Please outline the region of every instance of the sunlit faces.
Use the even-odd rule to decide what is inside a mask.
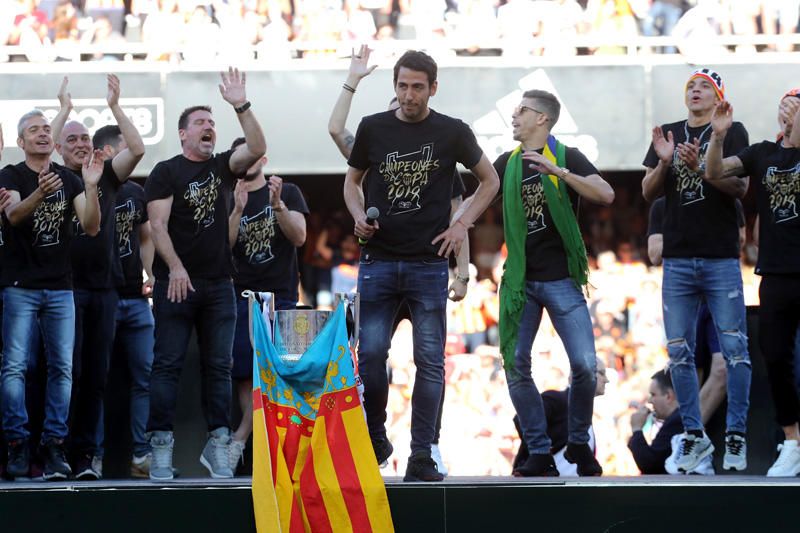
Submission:
[[[438,82],[429,83],[428,76],[425,72],[413,70],[405,67],[400,67],[395,86],[395,91],[399,105],[398,118],[405,121],[412,122],[423,120],[428,114],[428,99],[437,93]]]
[[[663,390],[656,380],[651,380],[649,391],[649,396],[648,400],[656,417],[661,420],[665,419],[671,414],[674,409],[674,391],[669,389]]]
[[[530,137],[539,127],[544,126],[548,119],[546,115],[537,109],[535,100],[530,98],[523,98],[519,104],[512,113],[512,131],[513,139],[517,141],[522,141]]]
[[[26,121],[23,129],[22,136],[18,138],[17,143],[26,155],[49,155],[53,149],[53,141],[51,128],[47,119],[42,116],[33,116]]]
[[[718,100],[718,96],[712,83],[708,80],[701,77],[694,77],[687,83],[685,97],[685,105],[690,111],[697,112],[710,111]]]
[[[93,145],[87,128],[81,123],[74,121],[70,121],[64,127],[61,132],[59,141],[56,144],[56,149],[63,159],[65,166],[72,169],[79,169],[87,159],[93,153]]]
[[[204,160],[209,158],[213,155],[216,139],[215,121],[214,121],[211,113],[205,110],[197,110],[189,114],[186,129],[179,129],[179,136],[182,146],[184,155],[188,158]]]

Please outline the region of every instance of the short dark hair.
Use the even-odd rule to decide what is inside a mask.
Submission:
[[[234,140],[231,145],[231,150],[234,150],[239,146],[246,143],[246,141],[245,137],[239,137],[235,139]]]
[[[528,99],[533,99],[537,101],[537,110],[545,114],[550,119],[550,127],[551,129],[557,122],[559,118],[561,105],[555,95],[543,90],[534,90],[525,91],[523,94],[523,98]]]
[[[404,67],[415,71],[426,72],[430,86],[436,81],[438,68],[436,63],[432,57],[421,51],[409,50],[402,55],[395,64],[393,79],[395,86],[397,82],[400,68]]]
[[[661,369],[651,376],[651,379],[655,381],[658,385],[662,392],[665,393],[669,390],[675,391],[672,382],[671,376],[668,370]]]
[[[115,149],[117,149],[120,143],[121,131],[118,125],[108,125],[100,128],[95,132],[92,138],[92,141],[94,149],[102,149],[105,145],[110,145]]]
[[[200,110],[205,111],[212,113],[211,107],[206,105],[200,105],[196,106],[192,106],[187,108],[182,111],[179,117],[178,126],[178,130],[186,129],[188,122],[189,116],[193,113]]]

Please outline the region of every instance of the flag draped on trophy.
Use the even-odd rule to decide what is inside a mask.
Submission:
[[[340,304],[306,352],[296,361],[285,361],[280,358],[256,302],[251,299],[250,310],[254,355],[253,396],[254,406],[254,429],[253,498],[257,529],[261,532],[344,532],[393,532],[392,520],[384,485],[377,466],[357,390],[346,330],[344,305]]]

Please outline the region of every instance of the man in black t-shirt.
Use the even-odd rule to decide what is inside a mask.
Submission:
[[[708,180],[728,179],[732,176],[750,175],[755,185],[759,220],[759,249],[756,272],[763,277],[759,290],[760,301],[759,318],[759,344],[766,361],[777,421],[783,428],[785,439],[779,446],[779,456],[767,473],[768,477],[796,476],[800,471],[800,431],[797,424],[800,419],[800,402],[794,376],[793,350],[800,318],[800,188],[800,89],[795,89],[783,96],[779,102],[778,117],[781,131],[777,142],[767,141],[752,145],[731,156],[725,157],[723,148],[733,129],[732,105],[723,101],[716,107],[711,122],[713,129],[708,155],[706,173]]]
[[[494,165],[501,180],[505,238],[508,249],[500,291],[500,341],[509,390],[530,455],[527,460],[512,471],[517,476],[557,476],[541,398],[531,376],[531,348],[545,308],[565,346],[570,365],[572,378],[569,401],[569,431],[564,458],[577,465],[577,473],[582,476],[602,475],[602,469],[588,444],[596,382],[596,358],[592,326],[582,288],[588,281],[588,261],[575,214],[579,196],[604,205],[610,205],[614,198],[613,190],[581,152],[559,144],[550,133],[559,117],[561,107],[556,97],[545,91],[527,90],[512,115],[513,136],[520,146],[499,156]]]
[[[4,187],[11,193],[11,203],[4,209],[7,222],[3,271],[4,299],[3,331],[5,335],[1,372],[3,424],[6,440],[9,446],[7,476],[26,477],[29,471],[28,418],[25,406],[25,379],[33,330],[40,326],[44,338],[48,368],[45,421],[41,439],[45,454],[44,479],[65,479],[72,473],[64,453],[63,443],[68,433],[67,422],[72,384],[72,355],[75,338],[75,312],[72,288],[69,248],[73,235],[72,214],[76,214],[85,232],[90,235],[98,235],[101,221],[98,187],[103,167],[101,154],[97,153],[84,160],[81,179],[69,170],[50,161],[53,145],[50,125],[41,111],[35,110],[24,114],[18,124],[18,144],[25,152],[25,162],[5,167],[0,174],[0,187]]]
[[[116,233],[116,247],[121,269],[116,288],[119,299],[116,310],[113,354],[125,356],[131,379],[130,402],[130,424],[133,453],[130,470],[131,477],[148,479],[152,456],[145,432],[149,410],[150,375],[153,361],[154,319],[149,299],[155,280],[152,269],[154,250],[147,213],[144,188],[132,181],[126,181],[118,191],[115,209]],[[119,135],[104,140],[96,134],[94,140],[96,146],[105,147],[118,141]],[[148,278],[143,282],[143,270]]]
[[[95,480],[102,477],[103,437],[103,402],[114,333],[114,318],[118,300],[115,288],[116,278],[119,274],[119,265],[114,243],[115,223],[114,211],[117,191],[132,173],[144,154],[144,145],[140,135],[119,104],[120,81],[111,73],[107,78],[107,100],[110,111],[118,123],[116,134],[119,138],[116,149],[106,144],[104,169],[98,187],[101,216],[100,233],[96,236],[88,236],[82,229],[77,218],[73,217],[75,237],[71,246],[71,253],[75,306],[75,342],[73,356],[73,382],[70,423],[70,454],[75,478],[83,480]],[[61,156],[66,167],[80,176],[82,163],[92,154],[93,147],[100,150],[103,146],[94,146],[88,130],[81,122],[67,120],[73,106],[67,87],[68,81],[65,77],[58,94],[61,107],[52,124],[56,150]],[[102,135],[104,128],[115,128],[107,126],[97,131]]]
[[[239,150],[214,154],[216,138],[215,123],[209,106],[195,106],[185,109],[179,117],[178,128],[183,153],[155,165],[145,185],[148,212],[156,253],[153,269],[156,280],[153,292],[154,312],[156,325],[153,367],[151,374],[148,430],[151,434],[152,461],[149,474],[153,480],[172,480],[173,425],[179,379],[192,329],[197,331],[205,396],[203,404],[210,437],[199,460],[214,478],[228,478],[234,475],[229,464],[231,381],[231,355],[236,317],[236,304],[231,276],[232,268],[228,228],[228,219],[231,194],[237,177],[245,173],[267,151],[264,135],[246,97],[245,76],[230,68],[222,77],[220,91],[224,100],[233,106],[245,136],[245,145]]]
[[[252,394],[253,350],[250,340],[248,298],[241,295],[244,290],[273,293],[276,311],[295,309],[298,299],[298,272],[297,249],[306,242],[306,216],[309,210],[299,188],[294,184],[286,183],[278,176],[265,177],[263,170],[268,158],[263,157],[248,169],[244,179],[238,180],[234,194],[234,207],[229,218],[229,238],[233,253],[235,272],[233,278],[237,301],[237,316],[234,340],[232,377],[236,383],[236,390],[242,412],[242,420],[233,435],[230,447],[230,467],[234,472],[244,450],[245,443],[252,432]],[[232,150],[242,149],[245,139],[240,137],[232,143]]]
[[[711,137],[711,117],[716,104],[724,101],[724,87],[720,75],[709,69],[698,69],[691,74],[685,88],[685,101],[688,111],[688,119],[653,128],[653,140],[643,163],[647,170],[642,184],[644,199],[651,201],[663,194],[666,198],[663,225],[663,310],[670,370],[685,431],[676,467],[688,473],[715,450],[704,430],[700,409],[698,380],[695,366],[696,322],[700,301],[705,300],[715,324],[721,350],[727,364],[727,407],[724,469],[741,471],[746,468],[746,431],[751,373],[747,342],[745,306],[739,259],[740,246],[735,201],[746,193],[747,178],[733,177],[713,182],[704,179],[704,170]],[[749,144],[747,132],[740,123],[734,123],[723,147],[726,155],[734,154]]]
[[[675,390],[669,373],[659,369],[651,378],[648,400],[652,407],[652,411],[644,405],[631,415],[631,423],[632,435],[628,442],[628,447],[637,466],[643,475],[659,474],[666,474],[665,463],[672,451],[671,444],[672,437],[683,432]],[[648,418],[652,414],[655,419],[662,420],[662,424],[652,441],[648,443],[644,435],[643,430]]]
[[[443,384],[446,303],[448,275],[447,257],[451,252],[458,253],[470,227],[497,191],[497,176],[468,126],[459,120],[438,113],[428,107],[428,101],[437,91],[437,64],[423,52],[409,51],[396,62],[393,79],[400,108],[365,117],[360,123],[349,160],[344,189],[345,202],[355,222],[354,234],[366,242],[359,265],[358,286],[361,300],[359,342],[359,371],[365,387],[365,407],[369,431],[378,463],[383,463],[393,452],[385,428],[388,387],[386,368],[391,329],[398,306],[405,299],[409,306],[414,324],[414,359],[417,371],[412,401],[411,452],[404,480],[439,481],[443,479],[431,457],[431,447]],[[480,183],[471,200],[455,218],[450,219],[450,201],[453,177],[457,161],[473,171]],[[369,170],[366,195],[381,214],[373,224],[367,222],[361,181]]]

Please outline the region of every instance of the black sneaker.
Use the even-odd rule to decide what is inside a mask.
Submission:
[[[66,459],[62,440],[54,439],[50,439],[42,444],[42,452],[44,459],[43,479],[48,480],[53,480],[66,479],[73,473]]]
[[[388,464],[388,460],[393,452],[393,447],[389,440],[384,436],[376,439],[372,439],[372,444],[377,462],[380,468],[385,468]]]
[[[530,454],[524,462],[513,469],[512,475],[516,477],[557,477],[560,475],[555,463],[553,456],[550,454]]]
[[[438,472],[436,464],[429,454],[424,452],[417,452],[409,458],[405,475],[403,479],[404,482],[411,482],[416,481],[431,482],[442,481],[444,477],[443,473]]]
[[[19,440],[8,442],[8,460],[5,475],[10,478],[28,477],[30,472],[30,450],[27,440],[23,439]]]
[[[601,476],[603,472],[602,468],[596,459],[591,449],[588,444],[580,444],[568,443],[563,457],[570,463],[577,464],[577,472],[579,476]]]
[[[79,480],[86,481],[99,480],[101,476],[93,467],[92,457],[82,453],[75,462],[75,466],[74,470],[76,479]]]

